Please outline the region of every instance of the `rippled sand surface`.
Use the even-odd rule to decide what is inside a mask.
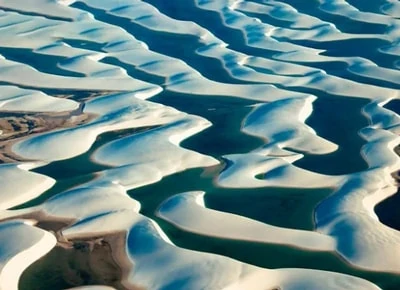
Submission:
[[[0,0],[0,290],[66,289],[261,290],[396,290],[400,289],[400,199],[398,194],[400,125],[400,2],[395,0],[173,0]]]

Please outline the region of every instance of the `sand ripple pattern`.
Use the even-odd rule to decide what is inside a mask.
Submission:
[[[400,83],[400,2],[393,0],[366,1],[356,0],[173,0],[0,0],[0,242],[0,289],[164,289],[179,290],[222,289],[339,290],[400,289],[400,230],[398,216],[396,172],[400,171],[400,159],[396,153],[400,138],[400,117],[397,113]]]

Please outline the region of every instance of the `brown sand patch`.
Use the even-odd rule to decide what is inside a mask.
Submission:
[[[38,209],[33,208],[13,211],[8,211],[8,214],[3,216],[2,221],[20,219],[30,220],[34,222],[35,226],[52,233],[57,239],[57,245],[46,255],[34,263],[26,269],[21,277],[20,282],[19,289],[28,290],[63,289],[80,286],[89,285],[105,285],[124,290],[144,290],[145,288],[135,285],[125,285],[129,274],[129,270],[133,267],[132,263],[126,255],[126,232],[113,232],[100,236],[95,236],[68,240],[62,234],[62,230],[75,222],[73,219],[65,219],[55,218],[47,215]]]
[[[124,254],[126,233],[114,233],[98,237],[94,237],[87,239],[76,239],[71,241],[59,242],[56,247],[45,256],[33,264],[25,271],[20,280],[20,289],[29,290],[61,289],[86,285],[105,285],[124,290],[143,290],[145,289],[134,285],[125,286],[121,282],[126,274],[124,270],[124,264],[120,260],[127,260]],[[116,256],[123,255],[116,259]]]

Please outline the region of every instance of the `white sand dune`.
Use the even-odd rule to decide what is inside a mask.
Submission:
[[[3,222],[0,227],[0,237],[4,251],[3,250],[0,256],[0,288],[13,290],[14,289],[19,289],[18,286],[19,277],[28,266],[51,250],[56,245],[56,240],[53,235],[45,231],[35,227],[29,224],[29,221],[25,221],[14,220],[16,221]]]
[[[40,91],[28,90],[22,89],[15,86],[2,86],[2,94],[0,98],[0,107],[2,111],[18,111],[41,112],[56,112],[71,111],[77,109],[80,104],[72,100],[59,98],[55,98],[47,95]]]
[[[4,210],[18,205],[35,198],[54,185],[56,181],[54,179],[47,176],[28,171],[44,164],[26,163],[24,164],[4,164],[0,165],[0,181],[2,185],[0,207]]]
[[[262,223],[237,215],[220,212],[206,208],[204,204],[204,192],[189,192],[176,195],[165,201],[160,207],[157,213],[158,216],[184,230],[206,235],[229,239],[265,243],[289,245],[295,247],[305,248],[317,251],[332,251],[335,247],[335,241],[328,236],[313,232],[281,228]]]
[[[92,281],[93,285],[70,285],[70,289],[118,289],[120,284],[129,289],[280,289],[284,290],[317,289],[395,289],[400,287],[400,233],[395,225],[385,225],[374,207],[398,191],[392,174],[400,170],[400,159],[394,150],[400,142],[400,116],[395,112],[399,98],[400,4],[395,0],[367,1],[323,0],[318,1],[232,0],[144,0],[2,0],[0,4],[0,122],[0,156],[5,158],[0,165],[0,240],[2,244],[0,259],[0,289],[17,289],[20,276],[28,266],[45,255],[59,242],[70,245],[76,241],[109,239],[112,255],[122,272],[119,282]],[[315,231],[271,225],[253,218],[207,208],[203,196],[208,193],[234,200],[236,191],[267,189],[332,189],[332,194],[321,199],[308,215],[314,217]],[[340,266],[332,265],[310,266],[291,261],[293,267],[262,268],[223,256],[238,257],[231,249],[213,249],[213,253],[203,252],[189,241],[197,237],[256,243],[266,248],[280,245],[313,254],[330,253],[341,257]],[[64,226],[55,233],[45,225],[62,221]],[[35,117],[51,124],[36,129]],[[18,209],[11,209],[30,201],[33,205]],[[46,191],[46,200],[34,200]],[[392,272],[393,281],[382,277]]]
[[[344,179],[340,176],[329,176],[302,169],[291,164],[294,161],[302,157],[299,155],[291,154],[291,152],[279,151],[272,151],[273,157],[266,157],[258,153],[253,153],[229,155],[224,156],[232,164],[220,174],[216,183],[221,187],[234,188],[260,188],[269,186],[271,187],[296,188],[307,188],[330,187],[334,187]],[[260,178],[259,176],[265,174]]]
[[[152,171],[155,173],[159,172],[163,176],[182,171],[189,168],[213,166],[218,164],[219,162],[213,158],[183,148],[179,146],[180,142],[188,137],[197,133],[211,125],[205,120],[200,118],[188,117],[170,124],[135,135],[125,137],[113,142],[111,142],[98,149],[94,154],[94,161],[114,166],[122,166],[131,164],[136,165],[144,165],[152,167]],[[132,148],[137,148],[133,152]]]
[[[328,154],[338,149],[337,145],[316,135],[315,131],[304,123],[307,118],[312,114],[312,102],[316,99],[312,96],[304,99],[287,99],[260,105],[252,113],[248,115],[243,125],[243,131],[248,134],[258,136],[266,140],[268,144],[264,146],[263,151],[268,151],[269,147],[273,153],[275,148],[281,149],[285,148],[294,150],[296,152],[302,152],[310,154]]]

